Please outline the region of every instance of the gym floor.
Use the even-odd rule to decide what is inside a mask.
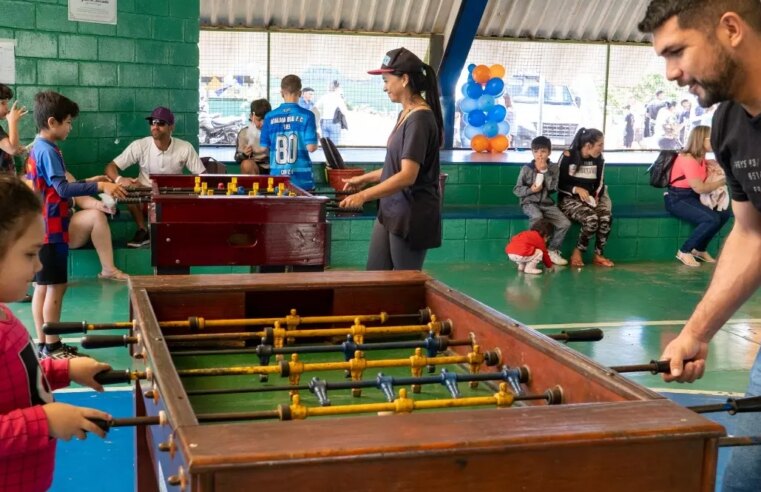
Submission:
[[[491,264],[432,264],[426,270],[432,276],[495,309],[531,327],[547,332],[586,327],[600,327],[605,333],[601,342],[572,344],[572,348],[605,365],[637,364],[659,358],[663,346],[678,333],[707,286],[713,267],[707,264],[693,270],[676,262],[643,262],[618,265],[612,269],[589,266],[581,270],[566,268],[536,276],[521,274],[505,261]],[[722,401],[728,396],[742,394],[747,384],[749,371],[761,341],[761,294],[755,294],[717,335],[711,344],[707,371],[703,379],[691,385],[666,384],[657,376],[646,374],[630,375],[632,379],[685,405]],[[92,436],[86,441],[59,442],[53,491],[102,491],[117,492],[134,490],[134,430],[127,428],[112,430],[104,441]],[[129,309],[126,284],[108,281],[72,280],[64,301],[62,320],[100,322],[127,320]],[[58,401],[100,408],[116,416],[133,415],[133,399],[128,387],[111,387],[103,396],[78,387],[56,392]],[[130,359],[125,349],[104,349],[91,354],[119,369],[129,368]],[[18,303],[9,306],[32,332],[31,304]],[[711,417],[732,429],[731,416],[712,413]],[[728,452],[722,449],[719,462],[719,477]]]

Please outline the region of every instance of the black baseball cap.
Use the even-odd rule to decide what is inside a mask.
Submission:
[[[407,73],[421,72],[424,67],[424,63],[413,53],[403,47],[389,51],[385,56],[382,63],[381,68],[368,71],[368,74],[378,75],[378,74],[398,72]]]

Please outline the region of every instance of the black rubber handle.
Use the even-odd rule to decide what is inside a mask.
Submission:
[[[98,418],[88,417],[88,421],[89,420],[95,424],[105,432],[107,433],[110,429],[111,428],[110,423],[109,421],[102,419]]]
[[[602,330],[598,328],[592,328],[590,329],[583,329],[568,331],[562,331],[561,334],[565,335],[564,340],[568,342],[593,342],[602,340],[604,335]]]
[[[729,412],[730,414],[750,412],[756,412],[761,411],[761,396],[756,396],[752,397],[740,398],[737,399],[731,398],[727,401],[733,408]]]
[[[87,324],[84,320],[80,322],[50,322],[44,323],[42,328],[44,333],[48,335],[58,335],[76,333],[80,332],[85,333]]]
[[[132,381],[131,374],[129,370],[107,370],[99,373],[94,376],[95,381],[103,385],[112,384],[128,383]]]
[[[650,364],[652,365],[651,373],[653,374],[670,373],[670,360],[651,360]],[[689,361],[684,361],[687,362]]]
[[[129,336],[123,335],[88,335],[81,338],[81,346],[86,349],[92,349],[127,346],[130,342]]]

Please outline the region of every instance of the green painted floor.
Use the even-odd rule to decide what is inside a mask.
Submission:
[[[606,336],[601,342],[572,344],[573,348],[605,365],[640,363],[658,358],[665,343],[677,333],[699,299],[709,280],[712,267],[705,265],[698,269],[689,269],[675,262],[623,264],[611,269],[587,267],[580,271],[566,268],[539,276],[527,276],[519,273],[509,263],[433,265],[426,271],[434,277],[525,324],[549,331],[586,326],[601,326]],[[756,294],[716,336],[710,348],[708,369],[704,378],[693,385],[665,385],[658,376],[636,375],[630,376],[648,387],[672,390],[686,389],[716,392],[743,392],[747,383],[748,373],[761,341],[761,294]],[[77,280],[72,282],[64,300],[62,320],[100,322],[128,319],[127,284],[109,281]],[[127,368],[130,362],[126,349],[105,349],[91,353],[116,368]],[[16,303],[9,306],[32,332],[31,304]]]

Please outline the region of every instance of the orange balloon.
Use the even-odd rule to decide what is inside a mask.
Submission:
[[[494,64],[489,67],[490,73],[490,77],[493,78],[504,78],[506,71],[504,66],[500,64]]]
[[[477,65],[473,70],[472,75],[475,82],[481,84],[485,84],[490,78],[490,69],[485,65]]]
[[[503,152],[508,149],[509,145],[509,139],[504,135],[499,135],[492,137],[489,141],[490,147],[492,152],[499,153]]]
[[[483,152],[489,150],[489,139],[484,135],[475,135],[471,141],[471,148],[476,152]]]

